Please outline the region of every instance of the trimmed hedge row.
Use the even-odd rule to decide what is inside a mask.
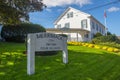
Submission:
[[[28,33],[35,33],[42,32],[46,32],[45,28],[37,24],[23,23],[22,24],[14,25],[7,25],[3,26],[1,33],[2,38],[6,40],[4,41],[11,42],[25,42],[26,36]]]
[[[100,49],[106,50],[112,52],[116,52],[116,53],[120,52],[120,49],[112,47],[104,46],[102,46],[94,44],[87,43],[81,42],[68,42],[68,44],[73,45],[79,46],[83,46],[91,48]]]

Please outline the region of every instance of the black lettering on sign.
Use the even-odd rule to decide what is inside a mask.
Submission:
[[[39,38],[55,38],[59,40],[63,40],[64,38],[63,37],[56,34],[46,33],[42,34],[40,33],[41,34],[36,34],[36,37]]]
[[[58,44],[54,43],[46,43],[46,46],[56,46]]]
[[[47,47],[40,47],[41,50],[47,50],[49,48]]]

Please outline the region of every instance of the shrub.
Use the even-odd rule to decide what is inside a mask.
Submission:
[[[103,46],[102,48],[103,50],[107,50],[109,48],[107,46]]]
[[[98,43],[101,45],[105,45],[111,47],[120,48],[120,44],[113,42],[106,42],[102,43]]]
[[[97,32],[94,36],[94,38],[102,36],[102,34],[98,32],[98,34]]]
[[[86,43],[82,46],[86,46],[86,47],[90,44]]]
[[[41,26],[36,24],[22,23],[23,24],[13,25],[7,25],[3,26],[1,33],[2,38],[6,39],[5,40],[5,41],[12,42],[25,42],[25,39],[28,33],[32,33],[45,32],[45,28],[44,28]]]
[[[79,42],[78,45],[81,46],[82,44],[83,43]]]
[[[114,35],[109,35],[107,36],[103,36],[95,38],[90,42],[95,44],[99,43],[110,42],[120,43],[120,40]]]
[[[89,44],[88,47],[93,48],[95,46],[93,44]]]
[[[119,49],[115,48],[114,47],[114,52],[119,52]]]
[[[100,46],[96,45],[95,44],[94,48],[99,49],[100,49]]]
[[[112,48],[108,48],[107,51],[113,52],[115,50]]]
[[[98,45],[88,43],[80,42],[68,42],[68,44],[80,46],[83,46],[91,48],[101,49],[106,50],[112,52],[118,52],[116,53],[120,52],[119,48],[111,47]]]

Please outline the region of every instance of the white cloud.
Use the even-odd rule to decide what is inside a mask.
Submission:
[[[64,10],[65,9],[59,9],[56,11],[60,12]]]
[[[108,12],[115,12],[120,11],[120,8],[116,7],[112,7],[108,9]]]
[[[47,8],[46,11],[51,12],[52,12],[52,9]]]
[[[51,7],[62,6],[67,5],[76,4],[82,6],[87,4],[91,4],[91,0],[43,0],[43,3],[47,5],[47,7]]]

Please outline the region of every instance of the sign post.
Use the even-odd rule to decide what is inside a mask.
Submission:
[[[34,49],[35,45],[32,45],[36,43],[34,41],[35,39],[32,34],[30,35],[28,35],[27,38],[28,38],[27,41],[27,72],[29,75],[34,74],[35,70],[35,47]]]
[[[27,39],[27,74],[30,75],[34,74],[35,72],[35,52],[38,51],[57,51],[61,50],[63,53],[63,63],[67,64],[68,62],[68,57],[67,42],[67,38],[65,37],[60,36],[60,35],[49,33],[36,33],[32,34],[28,34]]]
[[[64,40],[63,44],[64,42],[64,44],[62,52],[63,52],[63,63],[66,63],[64,64],[68,63],[68,55],[67,44],[67,40]]]

